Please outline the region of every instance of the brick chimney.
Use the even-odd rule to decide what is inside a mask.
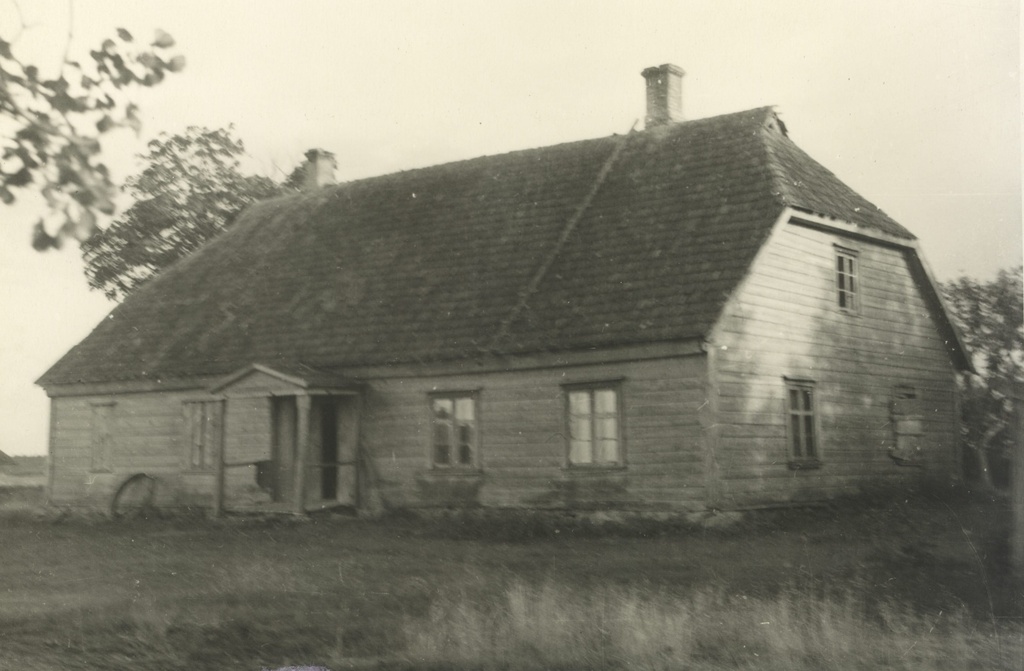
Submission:
[[[335,176],[336,162],[334,155],[330,152],[320,149],[311,149],[305,153],[306,162],[302,187],[302,191],[314,190],[324,186],[335,184],[336,180]]]
[[[646,81],[646,97],[647,111],[645,119],[645,128],[651,128],[668,123],[682,120],[682,79],[685,73],[681,68],[673,64],[664,64],[659,66],[646,68],[641,73]]]

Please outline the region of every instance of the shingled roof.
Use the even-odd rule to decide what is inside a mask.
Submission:
[[[646,131],[474,159],[367,179],[255,204],[226,232],[140,288],[39,380],[41,385],[223,375],[256,362],[338,370],[347,366],[466,359],[490,353],[517,354],[680,340],[706,335],[785,206],[798,207],[909,240],[912,235],[795,146],[770,107],[700,120],[668,124]]]

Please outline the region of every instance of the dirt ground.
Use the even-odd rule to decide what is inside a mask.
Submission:
[[[1001,499],[952,490],[884,500],[869,497],[817,507],[755,513],[727,527],[712,529],[663,522],[605,528],[574,520],[539,520],[530,516],[456,515],[431,521],[406,516],[367,521],[333,514],[304,520],[178,517],[107,521],[44,512],[35,501],[12,506],[0,518],[0,667],[27,669],[162,669],[267,668],[332,659],[389,659],[401,650],[403,624],[426,615],[439,594],[461,593],[474,600],[496,599],[510,582],[553,583],[585,589],[613,585],[648,593],[683,595],[710,586],[731,594],[763,598],[790,588],[854,591],[874,601],[892,600],[930,614],[960,613],[975,625],[1016,638],[1024,637],[1024,594],[1008,567],[1009,506]]]

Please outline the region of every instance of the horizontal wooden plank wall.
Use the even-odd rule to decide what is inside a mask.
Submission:
[[[951,360],[940,337],[933,306],[927,305],[915,281],[905,251],[789,223],[777,234],[755,264],[739,295],[728,305],[713,343],[719,432],[716,448],[723,507],[829,497],[878,485],[904,486],[906,479],[929,475],[948,478],[956,472],[954,377]],[[784,375],[814,380],[823,465],[815,470],[789,470]],[[894,443],[890,404],[896,384],[915,388],[922,410],[926,452],[921,469],[897,465],[888,455]],[[836,303],[836,245],[857,251],[860,309],[855,315],[842,312]]]
[[[158,478],[157,505],[209,505],[213,485],[213,471],[193,471],[189,470],[184,402],[212,398],[199,389],[190,391],[126,393],[117,395],[56,397],[51,400],[54,417],[51,441],[53,472],[49,495],[53,503],[91,508],[108,508],[117,487],[133,474],[145,473]],[[269,438],[262,432],[248,426],[264,419],[259,402],[266,399],[243,399],[233,418],[229,411],[227,432],[232,438],[229,442],[237,452],[247,455],[269,455]],[[94,470],[92,461],[93,409],[98,406],[110,407],[107,416],[110,443],[110,469]],[[254,480],[254,475],[237,473],[231,477]]]
[[[704,446],[698,414],[705,399],[705,359],[702,354],[681,358],[497,373],[424,378],[399,378],[370,381],[362,423],[363,446],[371,454],[384,501],[391,506],[440,506],[464,504],[467,488],[476,492],[469,503],[487,506],[534,508],[700,509],[704,507]],[[567,383],[620,380],[624,412],[623,424],[626,466],[620,470],[566,468],[565,410],[562,385]],[[430,419],[427,394],[434,392],[475,390],[479,401],[478,422],[481,434],[480,475],[452,473],[430,469],[428,447]]]

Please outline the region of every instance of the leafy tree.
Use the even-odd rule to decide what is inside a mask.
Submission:
[[[978,373],[963,373],[959,380],[962,421],[962,440],[969,458],[965,464],[967,474],[989,487],[1007,485],[1010,462],[1015,439],[1012,394],[1013,384],[1024,380],[1024,269],[1018,267],[1012,270],[1001,270],[993,281],[981,282],[965,277],[943,285],[942,289],[953,318],[958,323]]]
[[[20,191],[36,190],[45,198],[57,231],[48,232],[41,217],[33,231],[33,246],[40,250],[61,246],[62,240],[70,235],[84,241],[96,230],[97,213],[113,214],[115,187],[101,158],[100,136],[117,127],[127,127],[139,131],[138,107],[124,97],[127,90],[137,86],[149,87],[160,83],[168,73],[181,71],[185,64],[184,56],[169,56],[166,51],[175,45],[172,36],[158,29],[153,42],[137,51],[132,34],[120,27],[114,39],[107,39],[96,49],[89,52],[90,59],[84,63],[68,59],[66,51],[59,74],[52,78],[44,78],[39,67],[19,59],[16,48],[23,30],[9,40],[0,39],[0,201],[12,205]]]
[[[149,143],[147,153],[138,156],[145,164],[144,170],[126,180],[126,190],[136,201],[106,229],[98,231],[81,244],[87,278],[91,287],[101,290],[111,299],[120,300],[159,271],[189,254],[229,225],[240,211],[252,202],[278,194],[282,188],[269,178],[242,174],[239,169],[239,157],[244,154],[243,142],[231,136],[231,128],[211,130],[203,127],[189,127],[183,134],[163,135]]]

